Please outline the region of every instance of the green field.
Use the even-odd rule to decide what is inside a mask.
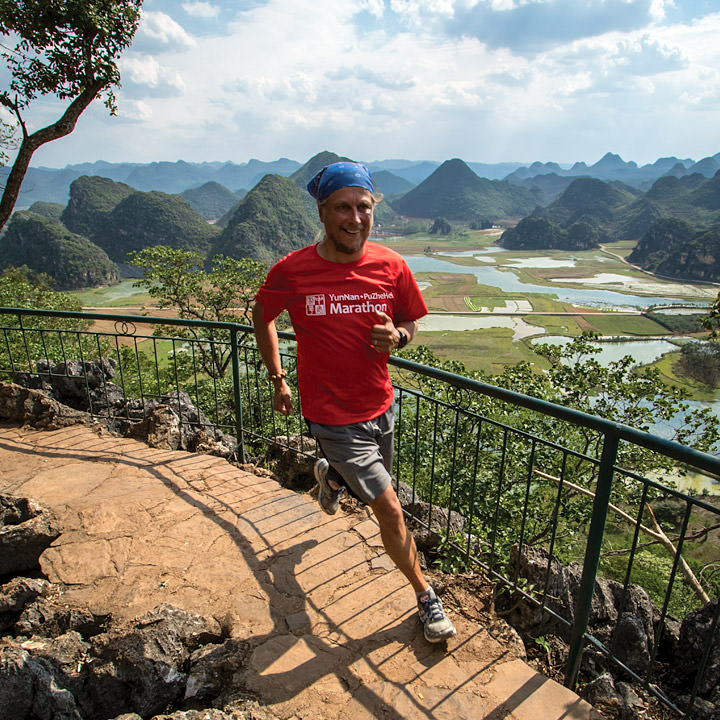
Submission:
[[[84,308],[119,307],[140,307],[149,303],[151,299],[146,290],[132,287],[135,281],[131,280],[125,280],[117,284],[104,287],[73,291],[68,293],[78,298]]]
[[[604,336],[658,336],[667,334],[667,329],[645,316],[615,316],[611,313],[604,315],[590,315],[584,316],[587,323],[593,326],[593,330]]]
[[[546,360],[538,355],[524,342],[513,341],[513,331],[505,328],[488,328],[490,329],[449,332],[423,332],[419,334],[416,343],[427,346],[442,360],[456,360],[461,362],[470,370],[481,370],[492,374],[501,373],[506,365],[512,365],[524,360],[533,364],[540,370],[545,369],[548,365]]]

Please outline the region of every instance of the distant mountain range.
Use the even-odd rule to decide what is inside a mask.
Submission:
[[[398,160],[370,163],[376,186],[386,199],[376,207],[376,225],[391,232],[440,231],[454,223],[474,228],[500,224],[508,226],[499,241],[505,248],[523,250],[559,249],[584,250],[615,239],[637,242],[631,261],[664,275],[708,281],[720,281],[720,250],[720,154],[695,162],[666,157],[642,168],[610,154],[591,167],[578,163],[568,169],[549,163],[516,168],[503,180],[478,176],[476,167],[457,158],[438,164]],[[80,168],[107,174],[84,174],[71,180],[66,203],[37,199],[28,210],[16,211],[0,239],[0,268],[20,264],[53,275],[61,289],[113,282],[130,252],[159,244],[196,251],[207,257],[218,253],[234,257],[250,257],[270,264],[288,252],[312,242],[320,227],[315,203],[305,189],[307,182],[321,167],[344,158],[325,150],[301,165],[285,158],[272,163],[251,162],[243,166],[226,163],[154,163],[146,165],[96,163],[55,171],[37,168],[47,190],[66,182]],[[234,190],[211,176],[250,187]],[[175,193],[154,189],[155,185],[175,188]]]
[[[171,194],[182,193],[210,182],[218,183],[231,192],[242,194],[253,187],[268,173],[290,177],[302,167],[306,168],[310,177],[324,165],[311,166],[312,159],[305,164],[285,158],[269,162],[253,159],[243,164],[228,162],[154,162],[149,164],[96,162],[69,165],[61,169],[30,167],[20,193],[17,209],[25,209],[39,200],[64,204],[68,202],[70,184],[79,177],[86,175],[104,177],[127,184],[140,191],[155,190]],[[720,168],[720,153],[697,161],[672,157],[660,158],[653,163],[639,166],[633,161],[626,162],[616,154],[609,152],[592,166],[580,161],[568,167],[552,162],[535,162],[528,164],[517,162],[488,163],[466,162],[467,166],[479,177],[491,180],[501,180],[530,189],[535,186],[542,190],[545,200],[549,202],[575,178],[583,176],[609,181],[618,180],[646,191],[656,179],[666,175],[681,177],[695,173],[711,178]],[[366,162],[371,171],[377,174],[378,186],[385,195],[392,196],[406,193],[413,187],[420,184],[441,166],[441,162],[396,159]],[[0,183],[4,182],[9,172],[8,168],[0,168]],[[329,156],[340,157],[332,153],[325,153]],[[324,152],[314,157],[321,159]]]

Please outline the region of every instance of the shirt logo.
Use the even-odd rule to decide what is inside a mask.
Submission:
[[[326,315],[326,302],[324,294],[318,294],[316,295],[310,295],[306,296],[306,316],[322,316]]]

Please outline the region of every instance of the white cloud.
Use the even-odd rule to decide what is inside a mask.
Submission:
[[[248,96],[252,101],[264,103],[288,102],[302,106],[307,103],[313,103],[316,98],[316,93],[314,83],[310,77],[301,73],[298,73],[290,77],[284,78],[273,78],[262,76],[245,76],[238,79],[229,89],[234,89]]]
[[[356,64],[353,68],[343,67],[327,72],[326,75],[329,79],[339,81],[350,80],[354,79],[388,90],[406,90],[410,88],[415,84],[415,80],[399,77],[395,77],[395,73],[376,71]]]
[[[213,0],[211,6],[235,11],[235,20],[222,22],[222,34],[203,36],[208,23],[168,1],[160,11],[145,11],[140,38],[121,63],[123,86],[118,95],[124,124],[101,115],[84,125],[64,147],[76,147],[72,159],[128,159],[145,161],[167,159],[246,161],[250,156],[271,159],[284,156],[303,161],[323,148],[366,160],[390,157],[443,160],[454,156],[476,161],[597,160],[609,149],[637,162],[653,162],[658,156],[700,157],[720,151],[712,118],[718,114],[720,12],[680,24],[670,24],[672,6],[667,0],[605,0],[606,15],[596,28],[590,22],[603,8],[601,0],[352,0],[315,0],[314,4],[282,0],[242,3],[244,10]],[[461,33],[449,20],[464,16],[475,21],[486,17],[488,38],[474,24]],[[567,29],[552,29],[547,44],[537,44],[538,35],[571,9]],[[540,18],[538,27],[522,25],[529,18]],[[397,15],[400,10],[414,15],[407,23]],[[188,0],[183,5],[198,9],[198,1]],[[627,12],[615,18],[615,8]]]
[[[167,98],[182,95],[185,90],[185,84],[181,76],[176,70],[163,66],[151,55],[144,55],[137,57],[121,58],[120,65],[123,86],[126,95],[138,97]]]
[[[144,123],[150,121],[153,117],[154,113],[149,104],[140,100],[133,100],[125,99],[119,104],[118,111],[118,118],[129,122],[140,123]]]
[[[361,10],[366,10],[372,15],[378,18],[382,17],[384,13],[384,0],[361,0],[360,7]]]
[[[220,8],[208,2],[201,0],[191,0],[182,3],[182,7],[185,12],[193,17],[204,18],[214,18],[218,16],[220,12]]]
[[[687,59],[681,49],[665,45],[646,35],[641,38],[621,41],[618,45],[618,65],[623,71],[632,75],[655,75],[661,73],[678,70],[687,65]]]
[[[166,13],[157,11],[143,11],[141,21],[133,46],[134,50],[163,49],[188,49],[196,46],[196,41],[184,28]]]

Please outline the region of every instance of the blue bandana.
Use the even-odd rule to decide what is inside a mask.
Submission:
[[[348,161],[334,163],[323,168],[307,185],[308,192],[318,201],[322,201],[335,191],[344,187],[359,187],[367,189],[372,193],[376,192],[368,168],[362,164]]]

